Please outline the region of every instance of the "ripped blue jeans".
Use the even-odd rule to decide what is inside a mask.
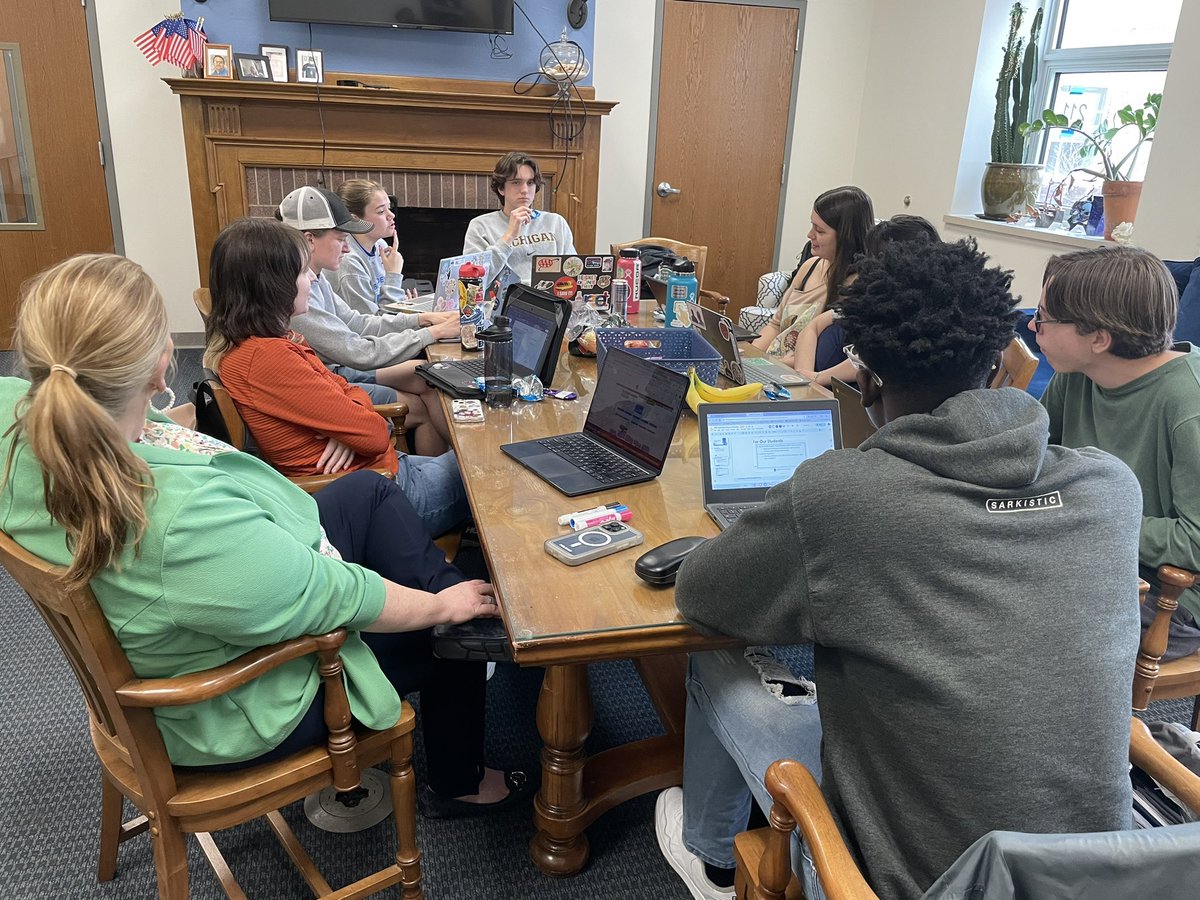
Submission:
[[[779,697],[765,688],[759,670],[745,658],[741,648],[690,654],[686,683],[688,698],[686,715],[683,781],[683,837],[685,846],[707,863],[724,868],[734,867],[733,842],[735,834],[746,827],[752,797],[767,815],[773,802],[764,785],[765,770],[778,758],[792,758],[804,764],[819,782],[821,775],[821,726],[815,697]],[[815,878],[811,862],[801,865],[794,845],[793,865],[804,877],[807,897],[821,897],[818,892],[807,893]]]

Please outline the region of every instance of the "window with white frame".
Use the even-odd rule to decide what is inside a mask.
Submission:
[[[1083,120],[1083,129],[1089,136],[1121,123],[1117,112],[1128,105],[1139,111],[1149,95],[1162,93],[1182,0],[1047,0],[1043,53],[1031,118],[1047,108],[1066,116],[1069,121]],[[1081,152],[1089,143],[1078,131],[1053,128],[1044,131],[1035,160],[1044,164],[1041,200],[1065,206],[1097,189],[1098,178],[1078,170],[1103,168],[1095,156],[1081,159]],[[1137,141],[1137,128],[1128,127],[1114,137],[1111,154],[1115,162],[1129,155]],[[1152,144],[1146,143],[1128,159],[1130,180],[1142,179]]]

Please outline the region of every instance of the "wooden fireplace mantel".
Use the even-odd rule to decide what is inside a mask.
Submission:
[[[594,88],[580,88],[581,97],[572,94],[571,112],[583,131],[569,144],[555,137],[550,128],[551,113],[563,112],[550,85],[538,85],[527,94],[517,95],[509,83],[336,73],[328,73],[323,85],[186,78],[165,80],[180,98],[201,285],[207,285],[210,248],[225,224],[250,212],[246,170],[256,167],[330,168],[480,175],[490,174],[497,159],[509,150],[522,149],[536,158],[548,182],[538,204],[565,216],[573,229],[577,248],[585,252],[594,249],[601,119],[617,104],[594,99]],[[352,79],[384,88],[336,86],[337,79]],[[446,247],[445,256],[459,253],[461,247]]]

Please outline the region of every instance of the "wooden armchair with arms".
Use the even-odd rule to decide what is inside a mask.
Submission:
[[[610,253],[616,257],[622,249],[654,245],[664,247],[680,257],[685,257],[694,261],[698,290],[697,299],[700,305],[725,315],[730,299],[720,291],[704,289],[704,272],[708,249],[706,245],[694,245],[668,238],[648,237],[624,243],[610,244]]]
[[[1180,594],[1200,582],[1200,575],[1174,566],[1165,565],[1158,567],[1157,576],[1161,591],[1156,600],[1155,616],[1150,627],[1143,633],[1138,653],[1133,686],[1133,710],[1145,710],[1150,701],[1195,697],[1191,726],[1192,730],[1200,730],[1200,652],[1164,663],[1159,662],[1166,649],[1171,616],[1178,607]]]
[[[1023,390],[1027,389],[1037,371],[1039,360],[1018,334],[1003,351],[1001,364],[989,384],[989,388],[1014,387]]]
[[[398,723],[384,731],[352,727],[339,649],[347,634],[343,628],[325,635],[302,637],[255,650],[220,667],[174,678],[141,679],[136,676],[89,587],[67,590],[58,578],[63,573],[25,550],[0,532],[0,562],[29,595],[57,641],[79,682],[88,710],[90,738],[102,768],[99,881],[109,881],[115,876],[119,843],[145,831],[150,832],[161,899],[186,900],[188,893],[186,833],[194,834],[229,897],[245,897],[209,833],[263,816],[316,896],[344,900],[369,896],[391,885],[401,884],[404,898],[422,898],[420,856],[416,843],[415,780],[411,764],[414,712],[406,703]],[[315,653],[325,689],[324,714],[329,741],[275,761],[229,773],[173,767],[154,718],[154,708],[187,705],[220,696],[287,662]],[[362,768],[390,762],[390,790],[394,808],[397,849],[392,863],[336,892],[329,886],[278,810],[331,784],[340,792],[358,788]],[[125,824],[121,821],[123,795],[144,814]]]
[[[741,833],[735,838],[736,876],[736,897],[741,900],[799,900],[805,896],[791,869],[791,834],[798,825],[810,852],[828,900],[877,900],[877,896],[859,870],[815,779],[803,764],[787,759],[774,762],[766,773],[765,784],[773,800],[769,827]],[[1157,781],[1194,812],[1200,812],[1200,778],[1184,767],[1154,741],[1143,722],[1135,718],[1130,723],[1130,760]],[[1194,848],[1200,840],[1200,825],[1190,824],[1149,830],[1164,833],[1177,829],[1188,829],[1189,858],[1197,858]],[[1104,851],[1119,861],[1119,839],[1113,840],[1114,835],[1139,835],[1139,831],[1103,833]],[[1172,872],[1157,872],[1159,878],[1169,879]],[[1135,871],[1136,878],[1147,879],[1147,872]],[[1139,896],[1156,896],[1156,891],[1151,889]],[[1198,858],[1192,870],[1200,865]]]

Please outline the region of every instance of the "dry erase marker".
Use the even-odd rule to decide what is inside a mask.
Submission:
[[[612,503],[563,515],[558,518],[558,524],[563,525],[568,525],[572,518],[577,519],[588,518],[602,514],[608,510],[617,508],[623,504],[618,503]]]
[[[572,529],[576,531],[594,527],[615,521],[627,522],[632,519],[632,511],[624,507],[612,509],[591,518],[585,519],[572,518],[569,524]]]

